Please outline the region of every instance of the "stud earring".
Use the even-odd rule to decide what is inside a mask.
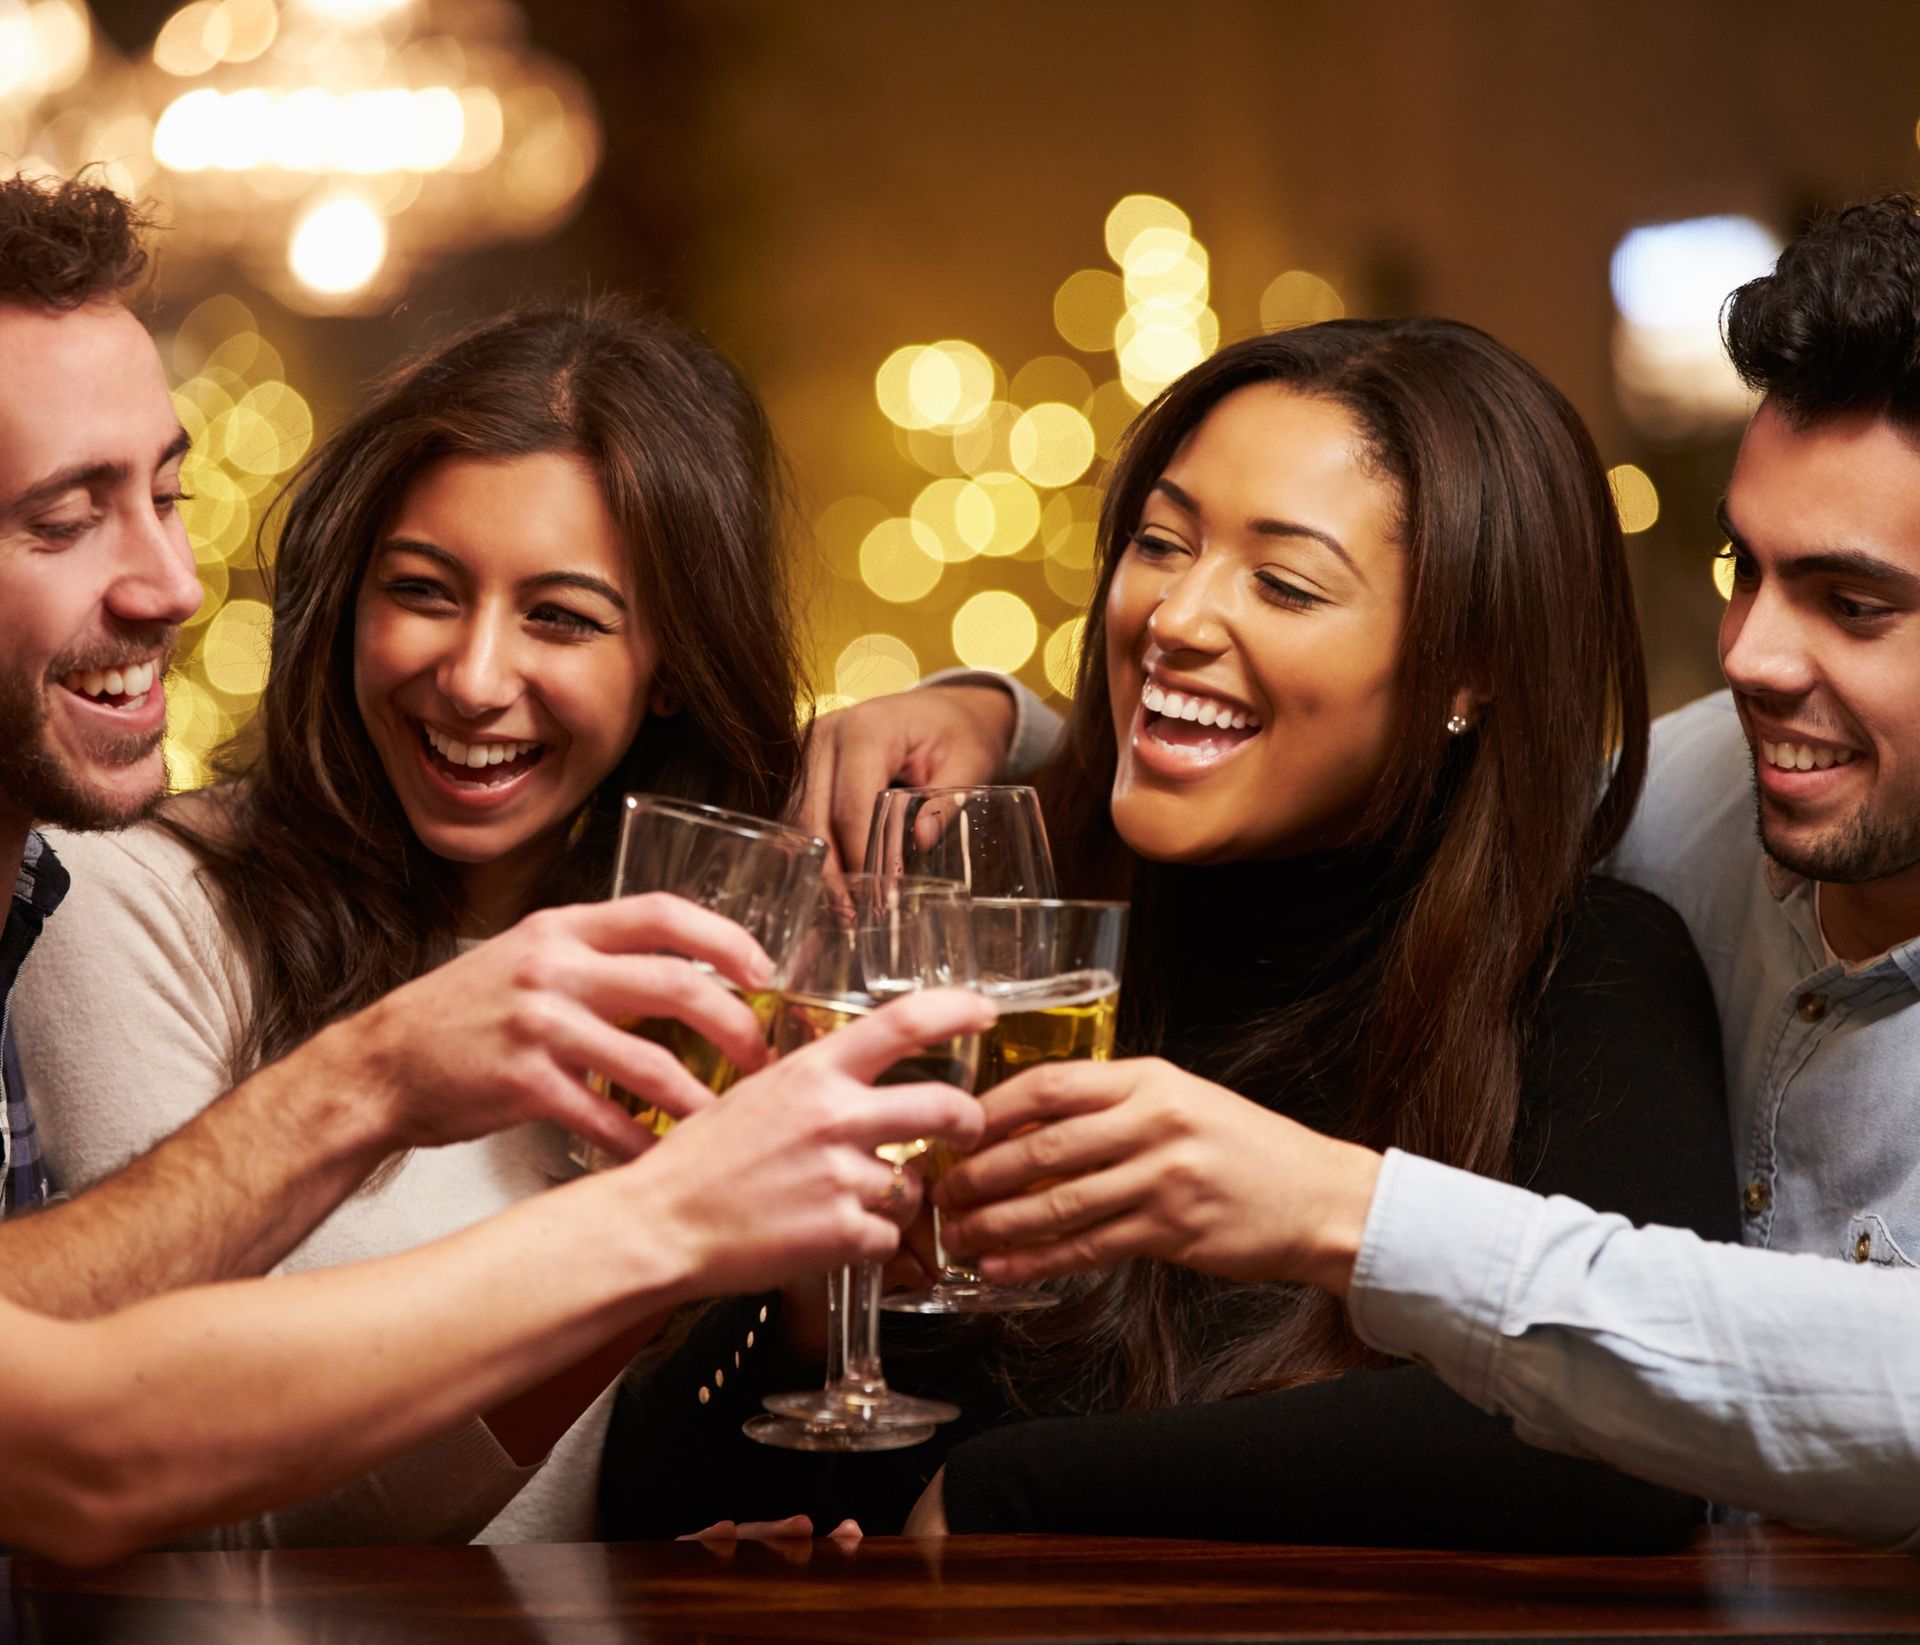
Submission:
[[[1450,736],[1460,736],[1469,729],[1469,722],[1466,717],[1457,713],[1449,716],[1445,723],[1445,729]]]

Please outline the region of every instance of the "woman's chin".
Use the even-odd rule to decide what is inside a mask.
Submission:
[[[1212,830],[1196,830],[1192,809],[1157,797],[1130,796],[1114,798],[1110,811],[1116,833],[1132,853],[1146,861],[1169,864],[1203,864],[1235,860],[1242,853]]]

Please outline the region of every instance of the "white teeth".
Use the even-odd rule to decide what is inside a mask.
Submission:
[[[439,732],[432,727],[423,725],[424,734],[430,746],[450,764],[476,770],[511,762],[538,749],[541,745],[534,741],[516,740],[467,743]]]
[[[104,675],[106,694],[117,696],[122,694],[125,688],[125,680],[123,674],[118,670],[108,670]]]
[[[157,663],[148,662],[121,669],[96,669],[78,670],[63,677],[61,683],[69,690],[92,697],[124,697],[131,700],[142,699],[152,687],[158,675]]]
[[[1791,771],[1823,770],[1852,763],[1857,751],[1783,742],[1771,743],[1761,740],[1759,744],[1762,761],[1777,769]]]
[[[105,674],[98,670],[89,670],[82,675],[82,689],[86,694],[96,696],[104,694],[105,686]]]
[[[1148,712],[1169,718],[1235,730],[1260,729],[1260,722],[1252,715],[1211,699],[1164,690],[1150,681],[1142,687],[1142,703]]]

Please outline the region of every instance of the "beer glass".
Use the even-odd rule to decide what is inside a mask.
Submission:
[[[933,877],[957,881],[973,896],[1053,897],[1058,891],[1037,793],[1032,787],[1012,785],[886,789],[877,796],[865,862],[867,873]]]
[[[795,954],[773,1021],[772,1043],[777,1056],[811,1042],[898,997],[923,987],[972,985],[974,969],[965,895],[952,882],[853,875],[827,888]],[[750,1437],[773,1446],[814,1451],[875,1451],[921,1443],[936,1425],[960,1415],[956,1406],[897,1393],[886,1385],[879,1344],[880,1263],[865,1263],[830,1277],[827,1379],[823,1388],[766,1398],[767,1413],[744,1424]],[[980,1038],[969,1035],[941,1042],[900,1060],[874,1083],[884,1085],[936,1080],[972,1090]],[[900,1177],[908,1161],[927,1151],[927,1139],[903,1139],[877,1150]]]
[[[1114,1043],[1128,909],[1125,902],[975,897],[968,906],[979,988],[995,1002],[999,1019],[982,1037],[976,1090],[982,1093],[1029,1067],[1067,1059],[1109,1060]],[[889,1294],[882,1305],[890,1310],[918,1313],[1007,1313],[1052,1306],[1057,1298],[1043,1290],[995,1285],[946,1253],[938,1208],[934,1208],[933,1229],[938,1280],[929,1290]],[[936,1143],[930,1157],[929,1180],[938,1180],[951,1163],[946,1146]]]
[[[825,842],[803,832],[752,816],[692,802],[646,794],[626,794],[612,895],[667,891],[734,920],[760,943],[777,969],[770,987],[743,995],[763,1025],[770,1019],[781,981],[781,970],[817,902],[826,850]],[[738,1077],[738,1070],[701,1034],[674,1018],[635,1020],[622,1025],[670,1050],[700,1083],[719,1095]],[[592,1087],[616,1101],[657,1137],[667,1134],[675,1119],[633,1094],[595,1074]],[[610,1155],[577,1137],[569,1150],[575,1162],[592,1170],[615,1162]]]

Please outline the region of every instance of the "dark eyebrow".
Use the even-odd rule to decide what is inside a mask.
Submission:
[[[630,607],[618,590],[599,578],[583,572],[555,571],[524,578],[518,586],[522,591],[559,587],[576,589],[599,596],[624,615]],[[410,552],[430,560],[457,574],[465,575],[466,569],[457,557],[436,545],[408,537],[393,537],[380,544],[381,552]]]
[[[1262,537],[1311,540],[1330,550],[1364,583],[1367,579],[1339,540],[1330,534],[1304,524],[1265,517],[1255,517],[1247,521],[1248,530]],[[1201,511],[1192,498],[1174,482],[1162,477],[1154,486],[1185,512],[1197,516]]]
[[[1818,576],[1849,577],[1872,582],[1909,599],[1920,599],[1920,575],[1865,550],[1848,548],[1829,548],[1781,557],[1775,564],[1774,573],[1785,581]],[[1750,554],[1749,546],[1733,525],[1723,500],[1716,508],[1716,520],[1732,546],[1744,554]]]
[[[125,462],[97,460],[72,465],[43,478],[0,506],[0,512],[9,515],[27,512],[75,489],[91,489],[123,485],[132,478],[132,469]],[[191,437],[184,428],[179,428],[152,465],[155,473],[191,449]]]

